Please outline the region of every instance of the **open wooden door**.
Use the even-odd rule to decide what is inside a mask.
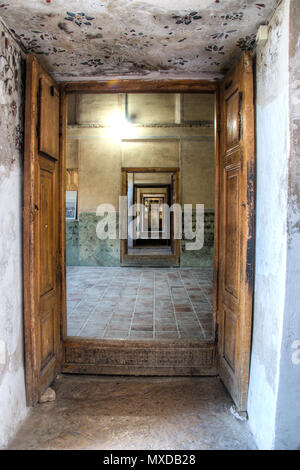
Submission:
[[[60,366],[61,349],[60,344],[60,320],[61,316],[64,247],[63,242],[64,199],[63,194],[64,189],[63,156],[63,147],[60,122],[62,113],[61,94],[57,85],[42,67],[34,56],[30,55],[27,59],[26,91],[24,175],[24,313],[27,403],[31,405],[35,404],[43,392],[53,380]]]
[[[250,52],[245,52],[234,69],[226,76],[220,87],[220,158],[219,165],[220,187],[219,214],[219,273],[218,330],[219,366],[221,378],[231,395],[239,411],[246,411],[249,374],[252,316],[254,253],[254,226],[255,156],[253,79],[252,56]]]

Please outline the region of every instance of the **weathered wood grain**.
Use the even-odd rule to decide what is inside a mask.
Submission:
[[[253,294],[254,246],[254,227],[255,205],[254,201],[255,179],[254,106],[252,56],[250,52],[245,52],[234,69],[225,78],[220,89],[221,132],[220,137],[220,161],[219,170],[220,186],[219,209],[219,276],[218,321],[219,340],[218,345],[220,360],[220,375],[240,411],[246,411],[247,403],[250,357]]]

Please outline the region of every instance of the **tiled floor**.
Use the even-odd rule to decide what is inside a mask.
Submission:
[[[95,267],[69,267],[67,272],[68,324],[68,335],[95,338],[118,339],[201,339],[206,340],[212,338],[212,270],[208,268],[123,268]]]

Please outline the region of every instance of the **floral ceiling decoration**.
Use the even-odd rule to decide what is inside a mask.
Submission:
[[[28,52],[35,53],[57,80],[63,80],[115,76],[141,76],[153,77],[158,74],[163,75],[218,79],[233,65],[242,50],[252,49],[255,45],[255,37],[258,27],[266,22],[276,5],[277,0],[265,0],[263,4],[252,0],[113,0],[45,0],[8,0],[4,3],[0,3],[0,15]]]

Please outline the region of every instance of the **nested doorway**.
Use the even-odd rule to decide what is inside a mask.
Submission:
[[[32,55],[28,60],[26,112],[24,241],[26,373],[28,403],[33,404],[58,371],[78,373],[170,375],[216,375],[218,371],[240,410],[246,410],[247,387],[249,371],[253,276],[254,157],[253,124],[253,85],[251,54],[245,53],[239,63],[220,85],[208,82],[172,82],[164,83],[138,82],[120,82],[116,91],[120,93],[134,92],[201,93],[211,93],[216,95],[215,158],[215,192],[216,210],[214,265],[214,326],[213,337],[208,341],[191,340],[187,342],[169,339],[158,343],[135,340],[125,342],[119,339],[102,341],[93,338],[67,336],[65,260],[65,192],[66,92],[107,93],[111,91],[109,83],[76,84],[71,82],[58,87]],[[46,109],[50,111],[52,126],[48,126]],[[217,368],[217,356],[221,366]]]
[[[180,265],[180,243],[179,238],[175,238],[174,227],[174,211],[172,205],[180,202],[180,168],[159,167],[153,168],[146,167],[122,168],[122,195],[127,197],[129,210],[128,217],[127,237],[121,243],[121,266],[171,266],[175,267]]]

